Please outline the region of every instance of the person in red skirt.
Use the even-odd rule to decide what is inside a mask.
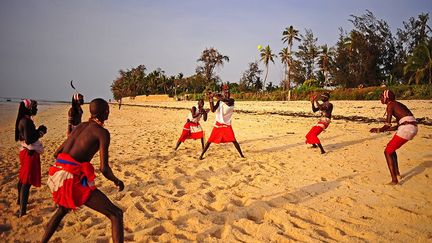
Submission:
[[[244,157],[239,144],[236,139],[231,125],[232,116],[234,111],[234,99],[230,98],[230,93],[228,85],[222,85],[222,94],[217,96],[218,101],[214,104],[214,93],[209,93],[210,110],[215,113],[216,117],[216,122],[214,126],[211,134],[205,146],[199,159],[202,160],[205,153],[208,149],[211,143],[217,143],[215,144],[223,143],[227,143],[232,142],[242,158]]]
[[[403,104],[395,100],[395,96],[393,92],[389,90],[384,90],[381,96],[381,103],[387,105],[386,111],[387,117],[384,126],[380,128],[374,128],[370,129],[370,132],[375,133],[398,130],[393,137],[389,142],[386,147],[384,153],[386,160],[391,175],[392,181],[388,184],[394,185],[398,184],[398,176],[400,176],[396,151],[398,149],[408,141],[413,139],[416,135],[418,131],[417,121],[410,110]],[[393,126],[391,124],[392,115],[396,118],[397,125]]]
[[[15,141],[20,141],[20,152],[19,154],[20,164],[18,188],[18,198],[17,202],[20,206],[19,213],[19,217],[26,215],[26,212],[30,188],[31,186],[40,187],[41,185],[41,167],[40,154],[43,153],[43,146],[39,139],[47,133],[47,129],[43,124],[36,129],[35,125],[32,119],[37,113],[37,102],[29,99],[25,99],[20,102],[20,104],[15,126]]]
[[[201,141],[202,149],[204,149],[204,133],[201,126],[199,122],[201,118],[201,116],[205,122],[207,119],[207,114],[209,110],[204,110],[204,103],[203,99],[199,99],[198,102],[198,107],[197,109],[194,105],[191,109],[191,111],[188,116],[186,124],[184,125],[182,133],[176,145],[175,150],[177,150],[181,143],[186,141],[186,139],[195,139],[193,140],[200,139]]]
[[[311,101],[312,107],[313,112],[321,111],[321,117],[316,125],[312,127],[306,136],[306,144],[312,144],[312,147],[315,148],[319,147],[322,155],[325,151],[318,137],[318,135],[328,127],[330,123],[333,109],[333,104],[329,102],[330,94],[326,92],[320,95],[322,103],[320,104],[317,100],[317,96],[314,96]]]
[[[95,186],[95,174],[93,165],[89,162],[99,150],[100,171],[104,177],[113,182],[118,187],[121,192],[124,188],[124,183],[115,176],[109,165],[109,156],[108,152],[110,141],[110,134],[108,130],[103,127],[109,115],[109,104],[104,100],[99,98],[91,101],[90,105],[90,110],[91,118],[86,122],[79,124],[55,152],[54,156],[56,159],[55,164],[50,167],[47,185],[51,190],[53,199],[58,208],[55,213],[49,221],[41,242],[48,242],[63,218],[68,212],[84,205],[106,216],[111,222],[112,241],[116,243],[124,241],[123,211],[111,202],[109,198]]]

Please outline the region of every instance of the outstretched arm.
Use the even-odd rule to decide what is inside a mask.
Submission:
[[[114,182],[115,185],[119,187],[119,191],[121,191],[124,189],[124,185],[122,181],[117,178],[113,173],[109,165],[108,160],[108,151],[110,140],[110,135],[108,131],[106,130],[101,130],[101,133],[99,137],[99,141],[100,147],[99,146],[100,154],[100,170],[103,175],[108,179]]]
[[[319,110],[320,105],[315,99],[311,101],[312,105],[312,111],[315,112]],[[315,102],[317,105],[317,107],[315,107]]]
[[[208,116],[209,109],[205,110],[203,108],[202,116],[203,114],[203,120],[206,121]]]
[[[391,123],[391,119],[393,115],[393,106],[391,105],[387,105],[386,111],[387,115],[385,125],[380,128],[373,128],[369,131],[373,133],[378,133],[388,131],[393,131],[397,130],[398,126],[399,125],[392,126]]]

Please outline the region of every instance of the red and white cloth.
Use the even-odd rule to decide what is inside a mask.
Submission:
[[[185,142],[186,139],[199,139],[204,138],[204,132],[202,129],[201,125],[198,123],[193,122],[189,121],[184,125],[182,133],[178,141],[183,142]]]
[[[186,124],[184,125],[182,133],[178,141],[183,142],[187,139],[199,139],[204,138],[204,132],[199,122],[202,116],[202,115],[197,108],[195,112],[195,118],[190,112],[188,116]]]
[[[211,134],[208,140],[208,142],[213,143],[225,143],[232,142],[236,141],[236,140],[231,124],[232,117],[234,110],[234,106],[229,106],[225,103],[221,101],[219,106],[216,110],[215,112],[216,118],[216,122],[214,126]]]
[[[418,127],[416,125],[410,124],[402,124],[405,123],[409,122],[414,123],[416,123],[416,119],[412,116],[407,116],[402,118],[401,118],[398,123],[399,123],[398,129],[396,133],[386,146],[385,153],[390,154],[394,152],[402,146],[408,141],[413,139],[416,135],[418,131]]]
[[[40,154],[43,154],[44,152],[44,148],[42,143],[38,140],[37,141],[31,144],[30,145],[25,143],[25,141],[21,141],[20,146],[20,151],[24,150],[25,149],[29,150],[33,150]]]
[[[399,123],[398,129],[396,133],[396,135],[397,135],[402,138],[408,140],[412,140],[416,135],[418,131],[418,127],[415,125],[411,124],[401,125],[404,123],[415,123],[417,122],[414,116],[406,116],[402,118],[401,118],[398,123]]]
[[[316,125],[311,128],[311,129],[306,136],[306,143],[309,144],[319,144],[320,142],[318,135],[328,127],[331,121],[329,118],[325,117],[321,117]]]
[[[94,172],[94,167],[88,162],[79,162],[74,159],[68,154],[64,153],[60,153],[57,157],[55,164],[50,167],[48,181],[47,183],[52,193],[53,199],[55,203],[66,208],[75,209],[83,205],[88,199],[92,191],[96,189],[94,181],[96,176]]]

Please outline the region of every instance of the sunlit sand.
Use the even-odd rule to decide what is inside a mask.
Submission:
[[[110,163],[115,174],[125,182],[125,190],[119,193],[113,184],[98,173],[97,186],[117,205],[124,210],[125,241],[193,241],[242,242],[296,241],[312,242],[333,241],[351,242],[370,241],[426,242],[432,238],[432,192],[430,188],[432,181],[432,126],[420,125],[417,137],[398,150],[399,166],[403,177],[397,186],[385,185],[391,180],[382,150],[394,133],[370,134],[369,128],[383,126],[379,123],[354,122],[335,118],[320,138],[327,153],[323,155],[306,145],[304,136],[318,119],[312,115],[309,101],[293,102],[236,102],[238,112],[233,115],[233,129],[246,157],[241,159],[232,144],[211,145],[203,160],[198,160],[201,150],[200,141],[188,140],[174,153],[174,148],[183,126],[189,109],[195,102],[143,102],[148,107],[122,106],[112,105],[106,128],[111,131]],[[41,140],[45,146],[42,162],[43,186],[31,189],[27,216],[17,219],[16,190],[18,167],[18,149],[14,140],[14,125],[17,107],[1,104],[0,109],[0,174],[1,192],[0,237],[5,242],[40,241],[46,224],[56,209],[46,183],[48,168],[53,162],[53,153],[66,136],[68,105],[44,106],[34,120],[37,125],[45,124],[49,131]],[[74,213],[67,215],[52,238],[52,242],[107,242],[111,239],[110,221],[102,215],[84,207]],[[380,120],[386,108],[378,101],[334,101],[334,116],[358,116]],[[412,111],[417,118],[432,117],[431,101],[412,101],[403,101]],[[208,122],[200,122],[208,138],[215,118],[210,113]],[[88,106],[84,105],[83,121],[89,117]],[[288,114],[302,111],[307,117],[296,117]],[[97,155],[92,162],[98,170],[99,162]]]

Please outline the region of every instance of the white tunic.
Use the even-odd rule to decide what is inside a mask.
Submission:
[[[222,101],[219,102],[219,107],[217,108],[215,112],[216,118],[216,122],[223,124],[230,125],[231,125],[232,115],[234,110],[234,106],[229,106],[225,103]]]

